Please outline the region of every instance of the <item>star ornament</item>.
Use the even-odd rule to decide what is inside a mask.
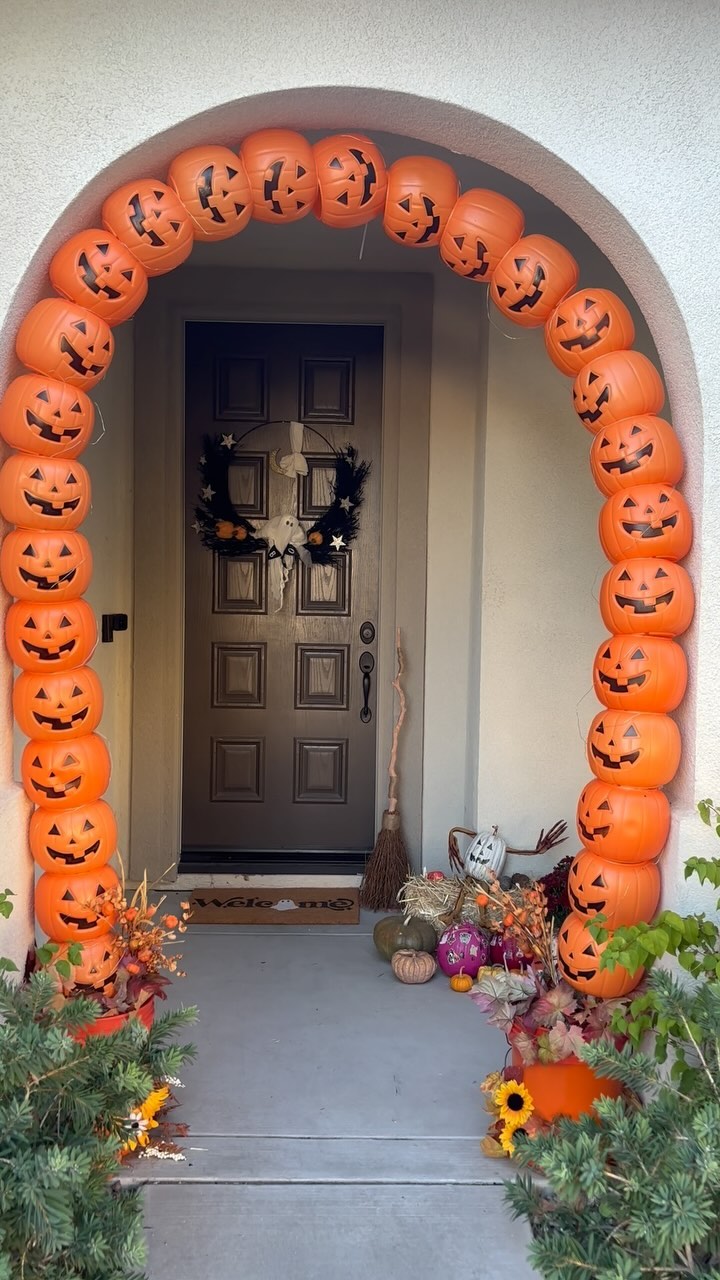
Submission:
[[[222,436],[221,447],[224,447],[228,449],[233,449],[235,445],[235,440],[234,436],[231,432],[230,434],[223,434]]]
[[[196,520],[192,523],[191,527],[198,535],[201,531],[201,524]]]
[[[340,535],[336,535],[331,538],[331,544],[334,550],[338,551],[345,546],[344,538]]]
[[[348,497],[344,497],[346,498],[341,499],[339,503],[340,507],[346,512],[349,513],[353,505],[351,501]]]
[[[215,495],[215,491],[210,485],[206,485],[201,491],[201,498],[206,501],[210,501]]]

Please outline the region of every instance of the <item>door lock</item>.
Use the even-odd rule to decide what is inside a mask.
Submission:
[[[363,723],[369,723],[372,718],[372,712],[369,706],[369,701],[371,689],[371,674],[375,665],[375,660],[372,654],[368,652],[365,652],[360,655],[359,662],[360,669],[363,674],[363,679],[362,683],[363,691],[363,705],[360,711],[360,718]]]
[[[361,641],[364,645],[369,645],[374,641],[376,632],[373,623],[368,620],[362,623],[359,630],[359,634]]]

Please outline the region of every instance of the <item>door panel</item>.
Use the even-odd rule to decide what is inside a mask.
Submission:
[[[186,535],[185,686],[183,716],[183,865],[233,865],[243,869],[315,869],[325,864],[352,869],[359,867],[374,841],[375,721],[362,721],[363,679],[359,655],[376,647],[361,644],[360,624],[377,621],[379,558],[379,485],[382,412],[382,330],[369,326],[267,325],[192,323],[186,327],[186,503],[192,512],[199,486],[197,466],[204,434],[232,433],[235,440],[250,432],[233,451],[229,477],[231,498],[239,513],[254,522],[287,512],[310,523],[329,505],[334,470],[332,449],[351,443],[371,465],[356,540],[326,565],[294,563],[280,611],[269,589],[267,553],[260,551],[231,559],[207,551],[191,528]],[[274,451],[289,452],[288,420],[304,421],[308,474],[292,481],[273,468]],[[375,710],[374,681],[368,705]]]

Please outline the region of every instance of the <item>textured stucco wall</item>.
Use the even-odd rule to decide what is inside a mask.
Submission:
[[[173,152],[204,137],[231,142],[258,125],[293,122],[300,127],[390,129],[488,161],[527,183],[562,207],[594,240],[620,272],[647,318],[667,375],[673,418],[690,456],[687,486],[700,531],[693,561],[700,602],[694,642],[695,696],[683,714],[687,762],[675,796],[680,817],[698,793],[720,793],[718,755],[720,630],[716,623],[715,584],[720,578],[720,540],[712,535],[720,512],[715,480],[720,462],[720,429],[716,407],[720,393],[713,306],[708,306],[708,263],[718,239],[718,90],[715,72],[720,22],[715,2],[690,0],[681,13],[670,0],[615,0],[593,7],[552,0],[540,12],[533,0],[450,0],[442,9],[426,0],[389,6],[378,0],[318,6],[306,0],[274,0],[242,10],[229,0],[199,7],[188,0],[160,0],[150,9],[138,0],[127,0],[121,10],[89,9],[77,0],[7,0],[3,8],[3,149],[7,179],[0,192],[3,251],[0,260],[1,371],[12,372],[10,348],[17,319],[40,291],[52,247],[96,215],[103,194],[137,172],[161,173]],[[10,729],[1,719],[0,756],[4,779],[10,778]],[[694,819],[681,843],[684,854],[696,837]],[[665,885],[674,886],[668,860]]]

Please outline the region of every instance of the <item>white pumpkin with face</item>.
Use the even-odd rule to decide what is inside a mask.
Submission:
[[[489,871],[500,876],[506,860],[506,843],[498,833],[498,827],[494,826],[490,832],[481,832],[473,839],[464,856],[463,864],[466,872],[475,878],[482,879]]]

